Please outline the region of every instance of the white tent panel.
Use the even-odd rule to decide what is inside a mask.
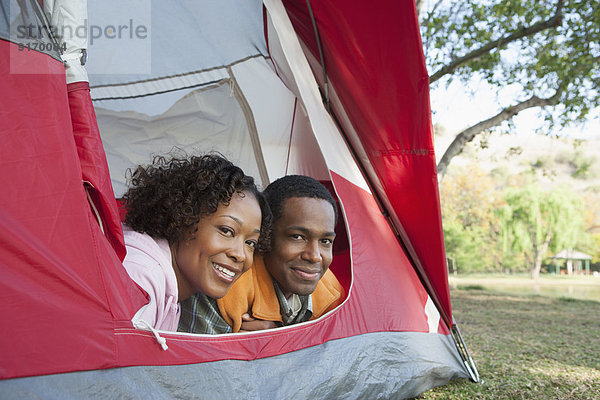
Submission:
[[[231,70],[251,109],[258,135],[267,170],[269,181],[273,180],[285,174],[294,112],[295,96],[285,86],[275,74],[268,61],[260,56],[232,66]],[[270,182],[263,182],[265,186]]]
[[[107,86],[96,86],[92,88],[91,95],[95,106],[116,111],[134,111],[151,116],[159,115],[165,112],[185,95],[201,87],[208,86],[229,78],[229,75],[226,68],[219,68],[182,75],[132,83]],[[159,93],[162,96],[154,96]]]
[[[291,146],[289,160],[286,172],[288,174],[298,174],[307,175],[319,180],[327,181],[331,179],[329,175],[329,170],[312,130],[310,124],[306,111],[300,102],[298,102],[294,122],[294,128],[291,140]]]
[[[368,186],[356,164],[346,144],[340,134],[333,120],[324,107],[318,87],[292,25],[283,6],[280,1],[270,0],[264,0],[272,24],[267,25],[271,28],[268,33],[270,53],[281,71],[290,70],[294,83],[288,83],[288,87],[297,87],[298,95],[305,107],[316,139],[329,168],[363,189],[369,191]],[[290,77],[281,77],[285,79],[290,79]],[[286,62],[288,67],[283,67]]]
[[[113,75],[110,79],[120,82],[105,82],[102,76],[94,76],[92,94],[103,139],[116,195],[121,196],[126,189],[125,171],[138,164],[150,162],[152,154],[162,154],[178,147],[190,154],[218,150],[257,179],[262,186],[283,175],[296,173],[309,175],[321,180],[329,180],[329,170],[333,170],[364,189],[368,188],[335,124],[324,108],[315,81],[287,16],[281,6],[275,8],[281,27],[269,33],[276,66],[260,54],[266,46],[262,40],[263,30],[248,22],[219,28],[212,26],[210,31],[197,11],[185,12],[187,3],[173,5],[185,18],[198,17],[197,22],[177,33],[153,18],[153,40],[162,32],[171,34],[170,40],[189,40],[187,29],[193,29],[198,40],[192,40],[189,55],[171,54],[171,46],[153,41],[153,48],[162,48],[162,60],[152,59],[153,78],[137,80],[135,76]],[[218,6],[221,13],[231,13],[234,21],[240,10],[231,11],[226,2]],[[288,51],[285,56],[278,42],[283,31]],[[153,3],[152,16],[159,12],[176,12],[164,10],[162,4]],[[235,34],[237,46],[219,43]],[[243,6],[255,12],[261,11],[260,3]],[[195,56],[202,58],[202,63],[187,66]],[[262,21],[262,18],[249,18],[245,15],[244,21]],[[208,48],[195,49],[197,42]],[[221,30],[227,31],[222,37],[216,38]],[[177,66],[171,65],[173,58],[177,59]],[[295,98],[301,94],[301,102]]]
[[[182,149],[189,154],[219,151],[235,163],[243,167],[245,172],[256,177],[261,176],[254,155],[245,116],[236,97],[231,95],[231,87],[227,80],[207,89],[199,89],[188,94],[178,101],[165,113],[154,117],[130,111],[117,112],[96,107],[97,120],[102,134],[115,194],[119,198],[126,190],[125,171],[138,164],[150,163],[152,154],[164,154],[176,148]]]
[[[145,39],[136,41],[111,39],[104,36],[97,39],[89,47],[90,58],[87,67],[94,85],[99,85],[138,81],[173,75],[205,70],[216,67],[221,67],[250,56],[267,53],[263,37],[262,12],[262,2],[258,0],[249,0],[241,2],[233,0],[171,0],[155,1],[147,0],[143,2],[151,17],[149,22],[144,20],[133,20],[132,25],[146,27],[148,33]],[[89,2],[89,25],[105,28],[109,25],[129,24],[127,18],[121,23],[122,15],[142,15],[146,13],[118,13],[122,6],[116,6],[124,2],[117,0]],[[150,73],[133,71],[124,73],[120,70],[128,65],[136,65],[139,52],[131,46],[140,46],[145,51],[150,50]],[[114,60],[115,65],[105,64],[105,60],[110,59],[118,52],[119,58]],[[127,52],[119,52],[120,46],[126,46]],[[105,68],[118,67],[113,73]],[[215,15],[225,15],[226,18],[214,18]],[[111,2],[118,2],[111,8]],[[101,63],[104,67],[96,69]]]

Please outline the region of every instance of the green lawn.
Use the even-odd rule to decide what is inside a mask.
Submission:
[[[454,315],[469,350],[478,368],[483,383],[476,384],[462,379],[426,392],[416,399],[600,399],[600,302],[536,296],[515,296],[484,290],[475,286],[461,286],[451,292]]]

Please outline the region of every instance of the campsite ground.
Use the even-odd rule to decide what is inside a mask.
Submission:
[[[600,399],[600,301],[579,300],[568,297],[555,297],[536,295],[513,295],[487,289],[482,285],[471,284],[465,285],[458,284],[451,292],[454,314],[470,352],[478,368],[483,383],[476,384],[462,379],[428,391],[416,399]]]

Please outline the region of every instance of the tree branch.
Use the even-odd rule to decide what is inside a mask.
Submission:
[[[540,22],[529,27],[525,27],[518,30],[509,35],[488,43],[481,47],[461,57],[457,58],[430,76],[430,83],[435,82],[445,75],[452,73],[463,64],[471,60],[479,57],[489,52],[495,48],[505,47],[508,44],[524,37],[530,36],[546,29],[553,28],[561,25],[562,21],[562,11],[564,0],[558,0],[555,14],[550,19]]]
[[[586,232],[592,233],[595,230],[600,228],[600,225],[594,225],[590,226],[590,227],[586,229]]]
[[[423,5],[423,0],[415,0],[416,8],[417,12],[417,16],[420,15],[421,10]]]
[[[467,143],[473,140],[475,136],[482,132],[498,125],[505,121],[510,119],[523,110],[534,107],[540,107],[557,104],[560,97],[563,91],[562,87],[559,87],[555,94],[548,98],[541,98],[534,96],[522,102],[510,107],[506,108],[496,115],[486,120],[480,122],[466,129],[458,134],[447,149],[438,164],[437,169],[440,183],[445,175],[448,166],[452,158],[461,153]]]
[[[428,42],[431,40],[431,34],[430,29],[433,29],[429,25],[430,20],[435,13],[436,10],[444,0],[437,0],[431,8],[424,17],[424,19],[419,21],[419,24],[422,26],[427,27],[428,34],[423,35],[422,38],[423,42],[423,46],[426,58],[427,58],[427,52],[429,48]],[[416,0],[417,14],[419,16],[421,15],[421,11],[423,4],[423,0]]]
[[[420,21],[420,25],[427,25],[430,18],[435,12],[435,11],[441,4],[444,0],[437,0],[434,4],[427,13],[427,14],[426,18],[422,21]],[[424,0],[415,0],[416,7],[417,11],[417,16],[420,16],[424,4]]]

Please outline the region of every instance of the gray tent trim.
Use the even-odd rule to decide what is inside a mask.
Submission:
[[[98,398],[130,399],[143,397],[147,399],[224,399],[229,398],[252,399],[362,399],[375,397],[389,399],[409,398],[456,378],[468,378],[461,361],[456,354],[455,345],[450,336],[432,333],[398,332],[377,332],[330,341],[320,345],[273,357],[249,361],[229,360],[188,365],[131,367],[88,371],[13,379],[0,381],[0,399],[47,398],[67,399]]]

